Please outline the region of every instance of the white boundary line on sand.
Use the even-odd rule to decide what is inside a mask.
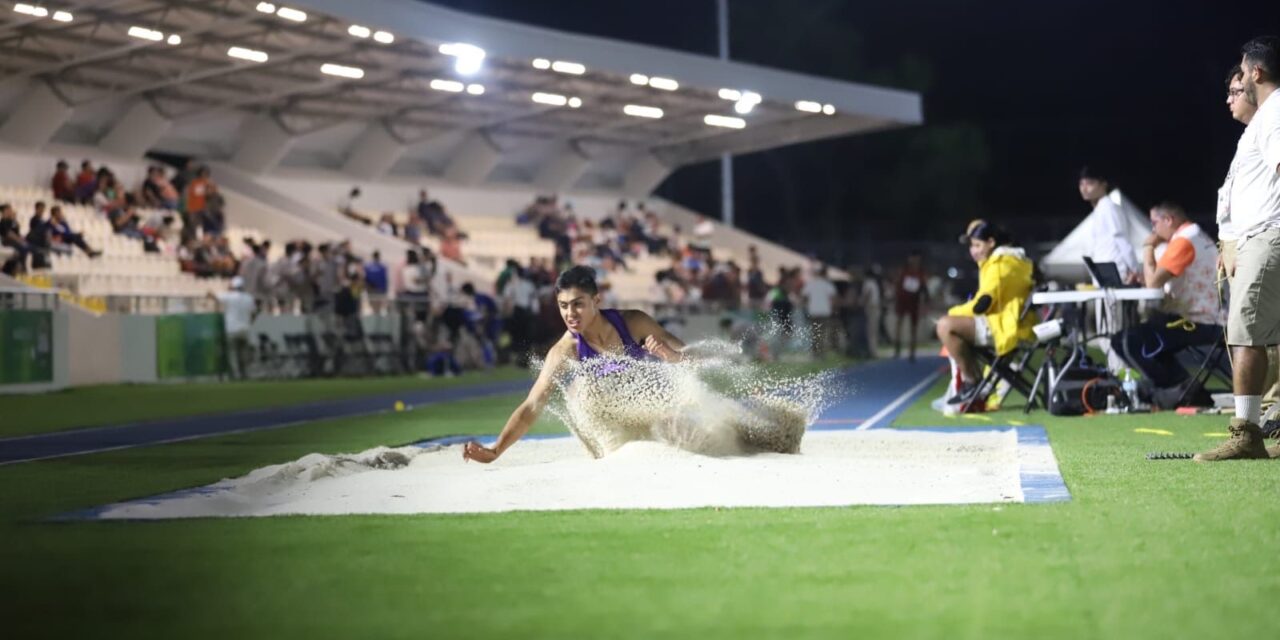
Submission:
[[[877,424],[913,398],[939,378],[945,369],[939,368],[899,396],[895,400],[858,426],[854,429],[859,431],[871,429]]]

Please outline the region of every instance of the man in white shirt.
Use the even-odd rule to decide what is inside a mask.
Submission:
[[[814,357],[822,358],[829,348],[836,346],[837,336],[837,328],[835,315],[834,302],[838,292],[835,286],[828,278],[827,268],[822,265],[804,285],[801,293],[805,301],[806,315],[811,324],[814,334],[811,338],[811,346]]]
[[[229,375],[234,379],[244,380],[246,376],[246,358],[250,342],[250,328],[258,313],[258,307],[252,296],[243,291],[244,281],[239,277],[233,277],[231,282],[229,291],[218,293],[209,292],[208,296],[218,303],[224,316],[224,345]]]
[[[1235,398],[1235,416],[1229,424],[1231,438],[1215,449],[1196,455],[1198,461],[1280,457],[1280,446],[1266,448],[1261,428],[1261,402],[1267,367],[1267,347],[1280,343],[1280,99],[1273,99],[1280,73],[1280,36],[1263,36],[1250,41],[1242,49],[1243,93],[1259,107],[1240,138],[1232,164],[1229,202],[1231,222],[1237,235],[1233,293],[1228,314],[1227,341],[1231,348],[1234,362],[1233,391]]]
[[[1142,277],[1142,270],[1135,251],[1127,235],[1129,216],[1133,206],[1114,185],[1111,174],[1094,166],[1085,166],[1080,173],[1078,188],[1082,198],[1093,206],[1087,255],[1097,263],[1114,263],[1123,281],[1129,283],[1138,283]],[[1112,335],[1124,328],[1122,304],[1117,301],[1099,302],[1096,311],[1096,325],[1098,336]],[[1126,367],[1123,358],[1113,350],[1109,341],[1105,340],[1098,345],[1108,358],[1108,369],[1117,374]]]
[[[1087,166],[1081,170],[1078,186],[1081,197],[1093,207],[1091,218],[1093,222],[1090,228],[1089,256],[1096,262],[1114,262],[1122,278],[1127,282],[1137,282],[1141,275],[1141,267],[1138,262],[1136,252],[1127,235],[1127,207],[1122,195],[1112,182],[1110,176],[1094,167]]]

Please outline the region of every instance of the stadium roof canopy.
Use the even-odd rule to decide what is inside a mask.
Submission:
[[[411,0],[292,0],[286,3],[243,0],[34,0],[6,6],[0,22],[0,141],[33,148],[52,142],[94,146],[133,157],[156,150],[226,160],[253,171],[268,171],[279,165],[334,169],[367,179],[389,174],[436,175],[468,185],[492,181],[532,183],[550,189],[605,187],[648,192],[673,168],[730,153],[746,153],[800,142],[921,123],[921,103],[918,94],[802,75],[686,53],[556,31],[467,14]]]

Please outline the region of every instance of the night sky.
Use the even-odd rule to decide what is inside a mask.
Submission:
[[[822,0],[730,0],[732,59],[850,81],[875,83],[920,91],[925,96],[925,127],[811,143],[739,157],[735,162],[738,226],[837,261],[907,243],[953,238],[967,220],[978,215],[1003,221],[1028,243],[1060,238],[1089,211],[1074,187],[1078,170],[1085,162],[1107,165],[1124,191],[1143,208],[1168,198],[1183,203],[1195,218],[1211,222],[1216,194],[1242,128],[1229,117],[1224,101],[1226,68],[1239,60],[1239,46],[1255,35],[1280,32],[1280,2],[1167,2],[898,0],[894,2],[841,2]],[[716,52],[715,0],[658,0],[611,2],[588,0],[435,0],[435,4],[545,27],[712,55]],[[659,194],[714,216],[719,214],[718,164],[711,163],[678,169],[659,189]]]

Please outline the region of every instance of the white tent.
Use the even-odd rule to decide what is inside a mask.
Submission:
[[[1097,213],[1091,213],[1056,246],[1041,262],[1042,269],[1047,277],[1069,280],[1087,281],[1088,277],[1082,258],[1091,253],[1089,245],[1092,240],[1092,225],[1096,224]],[[1126,235],[1136,252],[1141,248],[1145,240],[1151,233],[1150,220],[1118,189],[1112,191],[1107,197],[1112,199],[1120,208],[1127,224]]]

